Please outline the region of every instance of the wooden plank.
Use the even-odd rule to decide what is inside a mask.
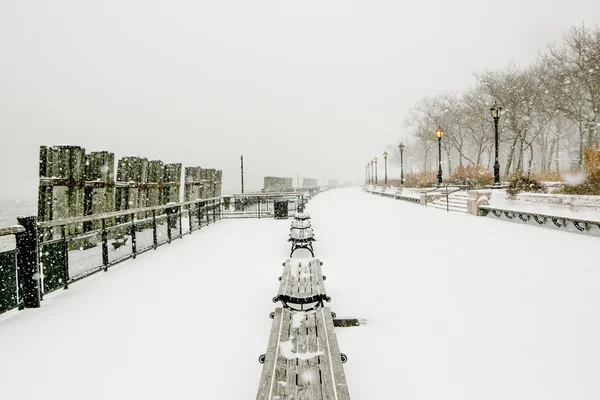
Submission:
[[[319,356],[318,341],[316,329],[316,312],[312,312],[307,314],[307,351],[316,355],[307,361],[311,372],[311,381],[309,385],[309,399],[322,399],[321,380],[318,358]]]
[[[316,314],[317,351],[322,351],[325,353],[317,358],[318,359],[321,381],[321,396],[323,400],[337,400],[336,393],[334,390],[334,377],[332,365],[330,361],[330,353],[328,349],[328,345],[325,322],[320,309]],[[321,310],[329,310],[327,307]]]
[[[284,267],[283,272],[281,276],[280,286],[278,292],[278,296],[281,296],[286,295],[289,289],[291,272],[291,260],[287,260],[284,264]]]
[[[283,318],[284,324],[280,334],[280,346],[277,357],[277,366],[275,374],[276,379],[274,382],[270,399],[286,399],[291,398],[288,394],[294,390],[295,381],[294,364],[294,360],[288,359],[285,355],[286,349],[281,348],[282,344],[287,345],[292,335],[291,327],[292,323],[291,314],[290,310],[284,309],[283,312]]]
[[[332,368],[333,378],[333,383],[335,387],[335,400],[345,400],[350,398],[344,371],[336,335],[335,334],[332,315],[329,307],[325,307],[319,310],[323,318],[326,330],[325,332],[328,345],[328,350]]]
[[[279,344],[279,337],[282,324],[282,318],[283,308],[276,308],[275,315],[270,334],[267,349],[265,361],[264,363],[258,390],[257,399],[269,399],[269,395],[271,388],[271,383],[274,376],[273,372],[276,364],[276,355]]]

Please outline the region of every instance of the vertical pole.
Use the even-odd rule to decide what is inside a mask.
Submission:
[[[384,160],[385,162],[385,185],[387,185],[388,178],[387,177],[387,158],[386,156]]]
[[[108,253],[108,245],[107,241],[108,239],[108,233],[106,229],[106,220],[102,218],[101,222],[101,226],[102,232],[101,231],[102,243],[102,256],[104,268],[104,271],[107,271],[109,262]]]
[[[154,249],[156,249],[158,245],[157,234],[156,212],[156,210],[152,210],[152,218],[153,238],[153,243]]]
[[[202,219],[202,215],[200,202],[199,202],[197,204],[196,202],[197,211],[198,227],[199,231],[201,229]]]
[[[63,270],[63,278],[65,281],[65,285],[64,289],[68,289],[69,273],[68,274],[69,265],[68,258],[69,260],[68,253],[68,242],[66,234],[66,226],[62,224],[61,229],[61,234],[63,246],[64,261],[65,263]],[[42,291],[43,293],[43,289],[42,287]]]
[[[133,212],[131,215],[131,236],[132,244],[131,242],[132,248],[133,257],[135,260],[137,253],[136,232],[135,229],[135,215]]]
[[[192,210],[192,204],[188,205],[188,220],[189,230],[189,234],[191,234],[193,229],[192,220],[193,213]]]
[[[442,176],[441,157],[441,137],[439,137],[438,140],[438,146],[439,152],[438,161],[439,165],[438,176],[437,175],[438,180],[438,184],[441,185],[442,183]]]
[[[403,149],[402,147],[400,151],[401,153],[401,185],[404,185],[404,180],[403,163]]]
[[[180,206],[176,209],[178,210],[179,222],[179,238],[182,238],[182,207]]]
[[[216,216],[215,209],[215,202],[216,201],[212,200],[212,209],[213,223],[214,223],[216,219],[215,214]]]
[[[494,174],[494,186],[500,186],[500,182],[499,173],[500,169],[498,157],[498,122],[499,118],[494,118],[495,128],[495,153]]]
[[[258,197],[258,204],[257,202],[258,208],[258,219],[262,218],[261,217],[261,208],[260,197]]]
[[[378,177],[377,173],[378,173],[377,165],[377,161],[375,161],[375,183],[377,186],[378,182]]]
[[[241,190],[242,195],[244,192],[244,170],[243,159],[243,155],[241,155]]]
[[[167,215],[167,233],[168,243],[170,244],[172,239],[171,230],[171,207],[169,207],[165,209],[165,211]]]
[[[205,210],[206,216],[206,222],[208,226],[210,222],[209,219],[209,213],[207,209],[208,205],[208,202],[204,203],[203,209]]]
[[[16,235],[17,261],[17,269],[20,298],[24,308],[35,308],[40,307],[41,292],[40,289],[40,275],[38,255],[38,240],[37,217],[33,216],[29,217],[17,217],[19,224],[25,228],[25,232]]]

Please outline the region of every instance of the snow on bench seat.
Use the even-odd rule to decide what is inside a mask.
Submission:
[[[264,364],[256,400],[284,399],[345,400],[350,399],[342,362],[345,356],[340,353],[335,333],[331,311],[327,306],[313,311],[293,311],[283,308],[276,308],[267,351],[263,358]]]
[[[309,219],[293,219],[291,225],[291,229],[303,229],[310,228],[311,226],[311,220]]]
[[[321,267],[322,263],[319,259],[314,259],[303,263],[297,260],[290,259],[283,264],[284,268],[280,281],[280,285],[277,296],[273,300],[274,302],[281,301],[284,307],[299,310],[308,310],[318,308],[323,306],[323,302],[332,300],[326,295],[326,291],[324,283],[325,278],[322,274]]]

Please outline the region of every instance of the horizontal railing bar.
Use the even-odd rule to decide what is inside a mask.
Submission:
[[[222,196],[225,197],[241,198],[248,197],[254,197],[267,198],[287,196],[293,197],[294,196],[299,196],[304,195],[304,193],[294,192],[270,192],[264,193],[254,192],[252,193],[248,193],[240,194],[240,193],[228,195],[229,196]]]
[[[125,216],[129,216],[132,214],[162,210],[170,208],[190,205],[203,202],[219,200],[219,202],[214,204],[214,206],[221,205],[221,197],[211,197],[213,198],[200,199],[178,203],[174,203],[157,206],[132,209],[99,214],[87,216],[67,218],[58,220],[47,221],[38,223],[39,228],[50,228],[58,226],[94,221]],[[206,205],[202,208],[209,208],[213,206],[212,204]]]
[[[0,237],[5,236],[21,233],[25,232],[25,228],[23,226],[19,225],[14,225],[12,226],[7,227],[3,228],[0,228]]]

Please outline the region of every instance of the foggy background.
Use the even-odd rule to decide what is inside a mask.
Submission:
[[[0,198],[36,199],[37,193],[39,145],[78,144],[88,151],[107,150],[119,157],[131,155],[223,170],[223,193],[240,191],[239,158],[244,153],[246,191],[261,189],[264,175],[362,180],[366,162],[410,135],[404,123],[408,109],[423,96],[447,90],[461,90],[474,83],[473,72],[504,67],[512,60],[521,65],[532,62],[546,45],[561,38],[572,25],[595,24],[600,13],[598,0],[481,2],[473,0],[452,1],[224,1],[158,1],[125,0],[81,1],[1,0],[0,5]]]

